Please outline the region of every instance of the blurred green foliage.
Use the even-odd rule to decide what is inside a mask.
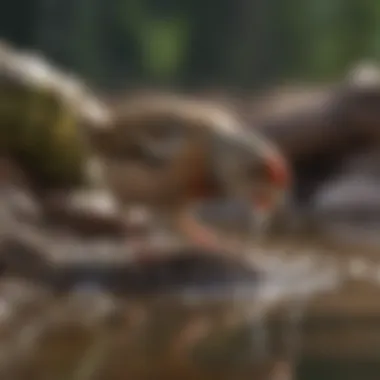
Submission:
[[[3,0],[6,5],[0,14],[0,35],[24,47],[38,47],[59,63],[85,76],[96,84],[110,88],[130,84],[209,85],[227,85],[250,89],[281,80],[330,80],[342,74],[351,65],[362,59],[380,59],[380,2],[372,0],[109,0],[31,0],[27,2]]]

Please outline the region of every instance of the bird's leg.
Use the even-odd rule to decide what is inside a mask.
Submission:
[[[178,220],[179,228],[187,239],[189,239],[191,243],[204,248],[208,248],[212,250],[223,250],[227,248],[221,241],[216,232],[199,221],[197,220],[194,206],[188,206],[181,210],[178,215]]]

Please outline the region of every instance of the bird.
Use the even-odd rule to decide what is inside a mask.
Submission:
[[[281,205],[290,188],[291,180],[291,173],[284,156],[266,137],[246,128],[236,115],[218,104],[178,94],[152,94],[154,95],[132,96],[114,105],[111,112],[112,116],[111,127],[98,133],[93,139],[95,149],[105,162],[107,169],[107,182],[117,197],[125,203],[142,202],[169,216],[180,233],[194,243],[220,247],[220,241],[211,227],[204,224],[197,217],[197,208],[199,204],[218,199],[233,199],[247,201],[252,211],[254,230],[264,225]]]

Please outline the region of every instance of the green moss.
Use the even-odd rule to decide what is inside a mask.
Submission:
[[[80,184],[84,177],[84,168],[86,159],[88,155],[88,148],[79,124],[79,120],[75,110],[60,96],[59,92],[47,91],[15,85],[16,86],[0,89],[0,111],[1,149],[7,151],[19,160],[38,181],[42,181],[45,185],[60,186],[74,186]]]

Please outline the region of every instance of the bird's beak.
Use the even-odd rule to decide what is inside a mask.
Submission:
[[[252,137],[246,132],[239,133],[235,135],[218,137],[218,141],[210,152],[211,168],[209,175],[217,180],[213,191],[206,195],[201,199],[194,200],[189,204],[194,206],[195,202],[206,204],[218,197],[218,204],[223,208],[223,202],[231,204],[235,201],[236,206],[234,211],[215,213],[220,215],[224,214],[223,218],[232,219],[225,221],[229,226],[235,217],[231,214],[239,214],[238,209],[243,204],[247,204],[248,213],[241,212],[242,219],[241,224],[243,237],[249,230],[249,235],[256,237],[265,232],[270,225],[276,211],[280,209],[286,199],[290,183],[290,172],[285,159],[277,150],[264,139],[256,135]],[[217,233],[218,228],[204,221],[199,216],[202,212],[196,211],[194,207],[188,207],[187,212],[183,213],[182,226],[188,233],[192,235],[197,243],[214,247],[228,247],[229,243],[224,238],[224,234]],[[233,225],[240,224],[240,220],[232,223]],[[223,220],[214,224],[224,224]],[[248,219],[249,226],[246,225]]]
[[[230,140],[227,145],[219,144],[214,155],[214,169],[221,182],[221,186],[225,186],[225,192],[228,197],[236,197],[251,205],[252,217],[252,224],[251,233],[255,234],[266,229],[270,224],[277,211],[281,209],[285,202],[291,184],[291,174],[286,160],[276,147],[266,140],[264,136],[238,129],[235,134],[231,135]]]
[[[275,213],[278,210],[284,205],[290,186],[290,171],[284,157],[277,152],[269,151],[261,156],[263,170],[263,191],[257,192],[255,186],[252,196],[253,212],[257,215],[258,223],[267,223]]]
[[[252,158],[254,167],[259,168],[259,177],[253,171],[251,179],[252,191],[251,195],[252,213],[253,224],[251,232],[256,236],[265,233],[270,226],[276,215],[285,205],[290,188],[291,180],[290,169],[284,156],[278,150],[263,139],[262,142],[256,136],[252,145]],[[251,165],[248,160],[248,167]]]

